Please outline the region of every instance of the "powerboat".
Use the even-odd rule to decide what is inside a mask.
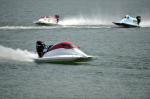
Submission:
[[[38,62],[46,62],[55,63],[64,62],[62,63],[69,62],[82,62],[91,60],[94,57],[89,55],[88,55],[81,51],[78,46],[76,46],[71,42],[63,42],[57,43],[53,45],[46,46],[43,42],[39,41],[36,42],[36,47],[37,53],[39,57],[40,58],[36,58],[35,61]]]
[[[116,25],[118,25],[120,27],[130,28],[131,27],[141,27],[139,25],[141,21],[141,16],[136,16],[138,17],[134,18],[128,15],[127,15],[119,22],[111,22],[114,23]]]
[[[40,18],[36,21],[33,23],[40,25],[57,25],[59,21],[59,15],[55,15],[53,16],[44,16]]]

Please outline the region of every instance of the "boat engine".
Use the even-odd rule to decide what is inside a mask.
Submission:
[[[44,51],[43,53],[45,47],[47,46],[41,41],[37,41],[36,44],[36,50],[38,54],[39,57],[42,57],[44,55]]]
[[[140,24],[141,20],[141,16],[138,16],[136,17],[138,25]]]
[[[58,24],[59,19],[59,15],[55,15],[55,17],[57,21]]]

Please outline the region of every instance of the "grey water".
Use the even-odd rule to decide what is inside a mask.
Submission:
[[[76,0],[0,0],[0,72],[0,99],[150,99],[150,16],[150,1],[148,0]],[[37,40],[41,40],[48,44],[53,44],[58,42],[67,41],[73,42],[75,45],[79,45],[81,50],[87,54],[95,56],[95,59],[84,63],[72,64],[62,64],[40,63],[36,63],[32,60],[37,56],[35,48],[35,43]],[[127,14],[134,16],[140,15],[142,18],[141,28],[119,28],[112,24],[112,21],[117,21]],[[60,15],[60,21],[58,26],[36,26],[33,22],[42,16],[49,15],[53,15],[56,14]]]

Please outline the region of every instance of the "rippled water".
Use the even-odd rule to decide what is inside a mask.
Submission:
[[[134,0],[126,1],[114,0],[113,2],[110,0],[96,0],[92,1],[86,0],[77,1],[67,0],[58,1],[48,0],[43,1],[37,0],[0,0],[0,11],[1,15],[0,26],[0,92],[0,99],[149,99],[150,89],[150,33],[148,13],[149,9],[149,0],[144,0],[135,2]],[[41,40],[48,44],[64,41],[70,41],[77,45],[79,45],[82,51],[90,55],[96,56],[96,59],[85,63],[73,64],[62,64],[34,63],[33,58],[37,57],[35,50],[35,43],[37,40]],[[111,22],[118,19],[128,13],[134,16],[141,15],[143,19],[141,24],[142,28],[118,28],[111,23]],[[53,15],[59,13],[61,17],[60,26],[38,26],[31,23],[43,15]]]

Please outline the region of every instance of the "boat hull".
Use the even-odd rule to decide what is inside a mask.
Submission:
[[[50,26],[55,25],[59,25],[56,23],[51,23],[45,22],[47,23],[43,22],[35,21],[37,22],[33,22],[38,25]]]
[[[118,26],[121,27],[125,28],[129,28],[140,27],[139,25],[134,25],[122,23],[112,22],[113,23]]]
[[[50,57],[40,58],[34,59],[35,62],[42,63],[66,63],[69,62],[67,63],[74,62],[83,62],[91,60],[93,57],[91,56],[84,57],[78,56],[59,56],[55,57]]]

